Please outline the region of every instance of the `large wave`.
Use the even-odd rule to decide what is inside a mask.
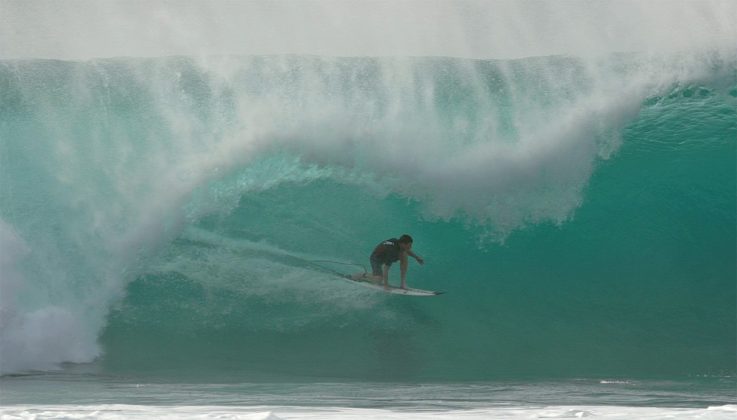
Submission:
[[[619,373],[639,371],[693,373],[729,371],[734,346],[734,261],[735,51],[721,49],[657,54],[608,54],[592,58],[557,56],[513,60],[283,55],[97,59],[93,60],[5,60],[0,63],[0,180],[0,241],[2,245],[1,373],[51,368],[64,361],[87,362],[105,354],[106,367],[128,369],[178,362],[171,351],[206,366],[214,358],[247,370],[354,376],[486,377],[504,373]],[[399,301],[341,284],[304,262],[317,259],[359,264],[377,241],[403,233],[412,233],[429,265],[409,272],[423,287],[447,289],[452,293],[430,302]],[[651,364],[665,348],[675,349],[667,360]]]

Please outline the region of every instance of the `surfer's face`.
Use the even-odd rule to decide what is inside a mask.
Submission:
[[[412,247],[412,243],[410,242],[406,243],[400,243],[400,248],[405,251],[410,250]]]

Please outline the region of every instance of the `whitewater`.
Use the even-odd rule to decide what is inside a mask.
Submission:
[[[737,7],[729,1],[683,2],[332,2],[91,2],[65,3],[1,1],[0,10],[0,396],[3,418],[100,417],[368,418],[547,417],[729,418],[735,414],[737,335]],[[448,292],[426,300],[395,296],[348,284],[330,273],[361,270],[377,242],[409,233],[426,265],[410,264],[408,286]],[[389,279],[398,284],[398,266]]]

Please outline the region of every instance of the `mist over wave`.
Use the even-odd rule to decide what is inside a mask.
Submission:
[[[102,355],[109,369],[129,369],[217,357],[252,372],[285,370],[297,374],[337,374],[354,377],[432,377],[483,378],[503,374],[622,372],[693,373],[730,371],[729,356],[734,354],[734,265],[734,152],[737,55],[720,41],[732,28],[719,23],[699,39],[712,48],[653,53],[602,54],[596,57],[553,56],[510,60],[443,58],[280,55],[114,58],[79,61],[5,59],[0,62],[0,242],[2,246],[0,373],[52,368],[63,362],[88,362]],[[445,301],[401,302],[351,287],[305,265],[305,260],[328,259],[343,263],[362,263],[376,241],[407,232],[416,237],[418,251],[433,263],[411,271],[422,287],[450,290]],[[670,359],[649,367],[647,362],[673,346]],[[661,11],[666,22],[682,13]],[[176,348],[183,360],[169,358]]]

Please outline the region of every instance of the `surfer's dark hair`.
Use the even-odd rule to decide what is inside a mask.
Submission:
[[[400,243],[413,243],[413,240],[411,236],[406,234],[405,234],[401,236],[398,241]]]

